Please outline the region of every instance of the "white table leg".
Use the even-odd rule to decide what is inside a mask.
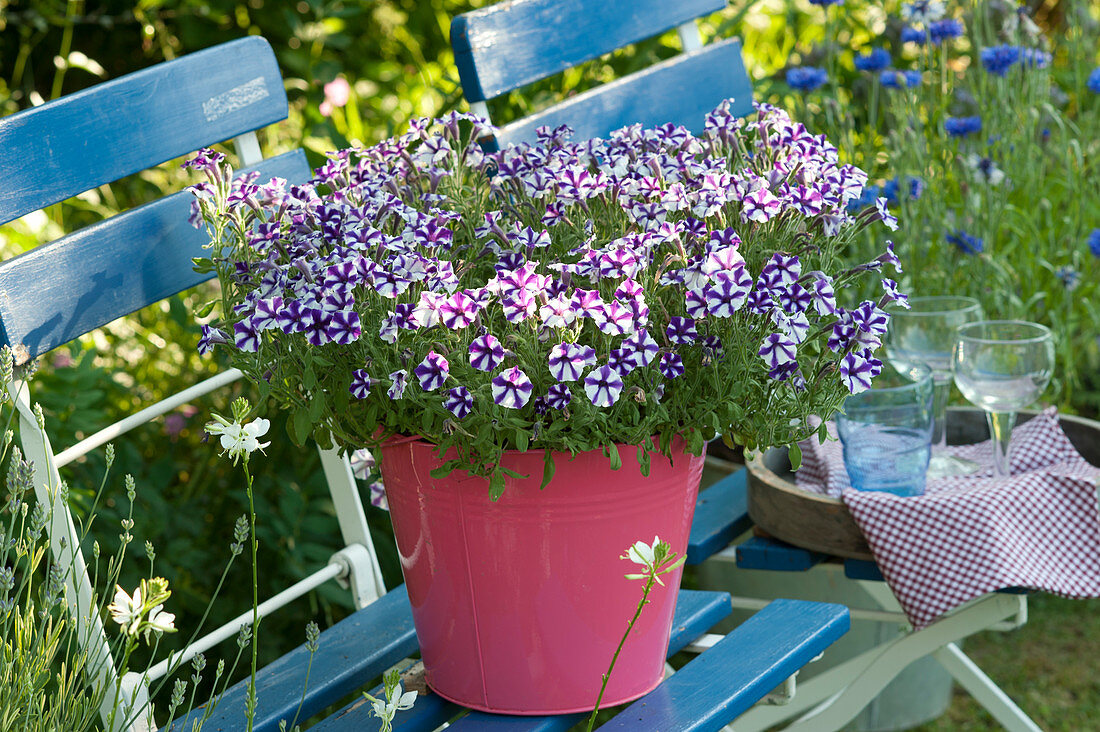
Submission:
[[[757,732],[798,716],[804,715],[785,729],[791,732],[826,732],[839,729],[853,719],[902,670],[915,660],[929,654],[946,645],[1015,615],[1018,611],[1022,596],[992,594],[984,596],[946,616],[927,628],[901,636],[882,646],[872,649],[809,680],[799,684],[798,692],[789,705],[782,707],[754,707],[736,720],[732,725],[739,732]]]
[[[952,642],[935,651],[932,655],[971,695],[980,704],[1009,732],[1042,732],[1040,728],[967,656]]]

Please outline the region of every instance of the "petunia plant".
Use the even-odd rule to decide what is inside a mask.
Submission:
[[[838,161],[836,148],[775,107],[760,105],[748,119],[735,118],[725,102],[708,115],[701,136],[672,125],[622,128],[605,139],[573,141],[568,128],[541,129],[538,141],[487,155],[475,141],[492,131],[483,120],[463,113],[414,122],[408,132],[367,148],[334,152],[306,186],[234,176],[220,155],[204,150],[186,164],[208,176],[195,187],[195,222],[205,221],[212,238],[209,258],[197,266],[216,271],[222,285],[219,321],[204,327],[200,348],[225,347],[246,374],[292,413],[292,436],[352,447],[373,446],[395,435],[420,435],[450,457],[444,467],[490,476],[491,493],[500,495],[508,472],[498,466],[504,450],[548,449],[544,480],[553,475],[552,453],[602,449],[618,467],[617,444],[648,445],[668,456],[676,434],[697,454],[716,434],[749,447],[791,444],[815,432],[810,415],[827,416],[850,394],[866,388],[882,366],[874,354],[888,325],[884,305],[903,298],[888,278],[877,301],[845,302],[843,289],[856,278],[898,263],[889,244],[875,260],[839,270],[837,253],[871,224],[896,225],[883,199],[854,215],[847,206],[862,195],[866,174]],[[649,450],[638,450],[643,472],[648,470]]]

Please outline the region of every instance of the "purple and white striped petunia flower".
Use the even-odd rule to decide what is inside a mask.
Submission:
[[[752,221],[763,224],[781,211],[781,201],[764,186],[742,198],[741,220],[745,223]]]
[[[407,385],[407,379],[408,373],[404,368],[390,373],[391,384],[387,391],[387,395],[390,399],[395,401],[403,398],[404,393]]]
[[[758,354],[771,369],[795,360],[797,344],[793,338],[783,333],[774,333],[766,336]]]
[[[608,359],[608,365],[624,377],[633,371],[635,367],[631,352],[626,349],[621,348],[617,349],[613,349],[609,352]]]
[[[463,329],[473,323],[477,316],[479,310],[478,303],[466,293],[458,292],[452,295],[439,306],[440,322],[446,327],[453,330]]]
[[[259,333],[253,326],[251,320],[251,316],[234,324],[233,328],[234,332],[234,344],[241,351],[254,353],[258,351],[259,343]]]
[[[659,350],[657,342],[649,335],[644,327],[622,341],[621,348],[629,353],[633,368],[648,366],[655,358]]]
[[[365,399],[369,395],[372,384],[372,380],[369,375],[366,369],[357,369],[352,372],[352,379],[349,388],[350,393],[357,399]]]
[[[699,336],[694,319],[677,316],[672,316],[666,329],[666,334],[670,342],[677,345],[691,345],[696,341]]]
[[[499,340],[491,334],[484,334],[474,339],[469,347],[470,361],[471,366],[479,371],[489,372],[498,367],[504,358],[504,351]]]
[[[605,408],[611,406],[618,400],[624,385],[619,373],[609,365],[604,365],[590,372],[584,379],[584,391],[594,406]]]
[[[716,317],[723,318],[729,318],[744,306],[752,285],[752,280],[743,264],[729,271],[720,273],[715,283],[707,288],[704,293],[708,312]]]
[[[909,310],[910,306],[908,300],[908,295],[898,291],[898,285],[893,279],[883,278],[882,284],[885,291],[884,300],[896,303],[899,306]]]
[[[559,382],[575,381],[579,379],[584,369],[596,363],[595,350],[591,347],[568,343],[559,343],[551,349],[548,364],[551,375]]]
[[[634,315],[630,308],[616,300],[609,303],[605,303],[591,317],[602,333],[614,336],[627,334],[634,329]]]
[[[359,339],[361,335],[360,317],[358,312],[353,310],[340,310],[332,313],[325,330],[326,337],[332,342],[343,345],[349,344]]]
[[[874,358],[870,350],[855,350],[845,355],[841,362],[840,369],[841,379],[851,394],[857,394],[870,388],[873,378],[881,372],[882,362]]]
[[[491,383],[492,394],[495,403],[500,406],[512,409],[519,409],[526,405],[530,398],[533,391],[533,385],[525,373],[517,367],[512,367],[494,378]]]
[[[281,297],[275,296],[275,297],[259,300],[256,304],[256,310],[252,317],[252,323],[256,330],[261,331],[276,328],[278,324],[277,320],[278,314],[282,307],[283,301]]]
[[[451,412],[457,419],[463,419],[471,413],[473,406],[473,397],[467,388],[463,386],[450,389],[447,393],[447,396],[442,405]]]
[[[836,298],[831,278],[823,273],[814,271],[812,274],[814,275],[813,290],[812,294],[814,307],[818,314],[823,316],[836,314],[837,310]]]
[[[685,372],[685,368],[681,355],[670,352],[666,352],[661,355],[658,368],[662,375],[668,379],[674,379],[682,376]]]
[[[559,410],[565,409],[571,401],[572,394],[569,388],[566,384],[556,384],[549,387],[546,397],[546,402],[549,407]]]
[[[227,334],[220,329],[207,325],[202,325],[201,330],[201,336],[197,348],[200,355],[205,355],[212,351],[215,345],[224,344],[229,342]]]
[[[445,358],[431,350],[421,363],[414,369],[414,373],[417,377],[423,391],[433,391],[441,387],[449,376],[449,363]]]

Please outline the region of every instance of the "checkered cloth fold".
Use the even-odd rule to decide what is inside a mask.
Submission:
[[[915,628],[924,628],[946,612],[988,592],[1009,587],[1026,587],[1072,598],[1100,597],[1100,516],[1097,504],[1097,487],[1100,469],[1089,464],[1076,450],[1060,428],[1055,410],[1047,410],[1013,430],[1011,457],[1012,477],[1000,481],[992,477],[990,442],[947,448],[951,454],[980,462],[986,467],[974,475],[929,480],[924,496],[902,497],[880,492],[861,492],[850,489],[839,442],[833,440],[820,446],[815,439],[802,443],[803,463],[797,474],[798,485],[806,490],[842,498],[867,539],[880,570]]]

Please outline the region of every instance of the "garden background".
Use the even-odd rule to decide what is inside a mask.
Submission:
[[[1090,81],[1100,46],[1100,7],[1085,0],[1030,0],[1024,7],[998,0],[944,4],[951,27],[903,14],[902,3],[853,1],[824,6],[799,0],[737,0],[702,25],[705,38],[740,36],[757,99],[779,104],[840,145],[842,158],[863,167],[902,219],[894,241],[906,271],[901,288],[913,294],[969,294],[981,299],[988,315],[1031,319],[1053,326],[1059,345],[1056,378],[1043,401],[1095,418],[1100,408],[1097,281],[1100,229],[1100,80]],[[323,151],[383,139],[417,116],[434,116],[462,105],[448,40],[450,18],[485,3],[448,0],[383,0],[348,3],[324,0],[144,0],[132,5],[120,2],[0,0],[0,115],[169,59],[251,33],[267,37],[277,55],[291,101],[290,119],[261,134],[266,154],[304,146],[314,164],[324,162]],[[118,442],[108,502],[97,508],[99,526],[117,525],[129,512],[120,477],[130,472],[137,480],[134,535],[157,546],[158,562],[171,581],[177,625],[187,629],[201,616],[217,577],[209,569],[228,555],[234,522],[247,508],[242,479],[201,431],[212,410],[225,412],[234,394],[221,393],[213,400],[199,401]],[[199,326],[193,314],[213,293],[201,288],[119,321],[44,358],[36,378],[55,446],[67,446],[139,404],[154,401],[221,367],[216,358],[196,355]],[[1014,633],[980,635],[966,649],[1046,730],[1100,729],[1100,603],[1036,596],[1028,625]],[[273,445],[255,461],[262,597],[318,567],[340,546],[317,455],[291,447],[281,415],[271,409]],[[0,254],[5,258],[192,181],[177,161],[0,227]],[[491,103],[494,118],[502,121],[676,53],[679,41],[671,32]],[[273,657],[301,642],[310,617],[332,622],[350,609],[347,593],[329,585],[265,622],[261,652]],[[98,453],[66,470],[76,511],[87,511],[106,464]],[[925,730],[997,729],[992,720],[961,692],[946,718]],[[389,586],[401,582],[386,514],[371,508],[369,518]],[[213,622],[221,623],[251,606],[248,583],[231,581],[215,608]],[[122,586],[134,586],[146,568],[132,561]],[[983,129],[964,134],[950,121],[976,118]],[[118,536],[109,528],[98,533],[107,555]],[[997,47],[1016,48],[999,61],[980,52]]]

